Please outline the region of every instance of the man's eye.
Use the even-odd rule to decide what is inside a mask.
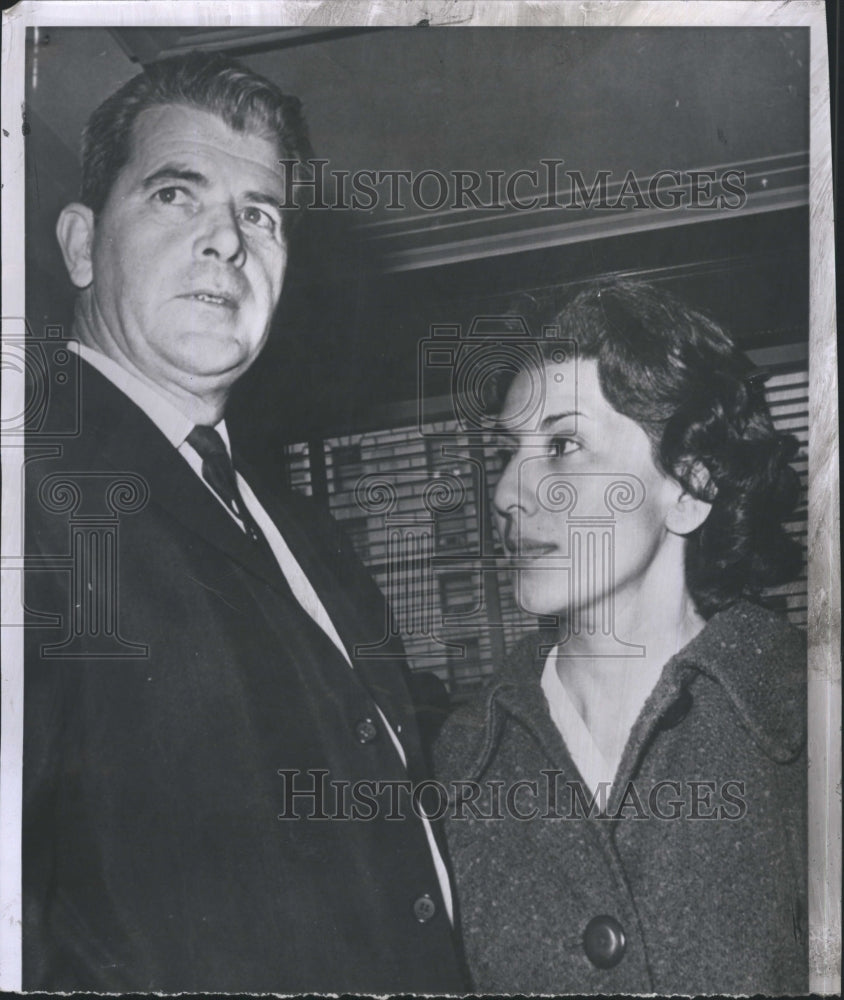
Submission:
[[[241,215],[243,221],[250,225],[266,231],[269,233],[274,233],[278,227],[277,220],[268,212],[255,206],[247,206],[242,210]]]
[[[166,187],[160,189],[153,194],[153,198],[163,204],[170,205],[175,205],[186,204],[189,198],[188,192],[185,189],[177,187]]]

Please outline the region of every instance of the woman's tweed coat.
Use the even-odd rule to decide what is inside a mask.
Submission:
[[[603,819],[572,791],[580,777],[550,716],[539,681],[548,646],[533,636],[522,642],[483,694],[449,718],[438,743],[438,771],[441,781],[479,781],[481,792],[464,785],[449,806],[447,828],[467,953],[475,988],[483,992],[608,993],[804,993],[807,989],[805,682],[806,662],[803,635],[770,612],[744,602],[716,615],[696,638],[667,664],[628,739]],[[620,923],[627,943],[619,961],[611,968],[598,968],[586,954],[583,931],[592,918],[609,916]],[[537,793],[527,786],[511,791],[516,780],[536,781]]]

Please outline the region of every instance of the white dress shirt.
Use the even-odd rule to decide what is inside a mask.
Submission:
[[[592,794],[596,795],[599,813],[605,812],[619,763],[621,758],[608,759],[595,742],[591,732],[573,702],[557,671],[557,646],[547,656],[541,679],[541,686],[547,700],[551,717],[562,737],[573,761]]]
[[[210,492],[241,530],[245,531],[244,526],[202,476],[202,457],[186,440],[195,424],[165,397],[105,355],[79,342],[72,341],[70,346],[135,403],[156,425],[187,462]],[[323,630],[353,669],[352,661],[335,627],[314,588],[291,552],[280,532],[241,475],[236,472],[237,483],[245,505],[263,532],[295,597],[310,616]],[[453,924],[453,905],[448,875],[427,818],[423,816],[422,821],[449,918]],[[407,764],[405,753],[396,733],[376,703],[377,711],[405,768]],[[230,455],[230,441],[225,422],[221,420],[214,428],[220,435]]]

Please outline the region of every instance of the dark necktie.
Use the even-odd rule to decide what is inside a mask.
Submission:
[[[186,439],[202,459],[202,472],[203,478],[240,522],[249,538],[277,567],[277,561],[264,534],[246,506],[238,487],[234,468],[230,456],[220,435],[214,428],[202,425],[196,425]]]

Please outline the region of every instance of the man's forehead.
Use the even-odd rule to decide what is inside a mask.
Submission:
[[[240,132],[233,129],[219,116],[212,112],[180,104],[165,104],[145,109],[138,116],[133,126],[129,161],[126,166],[134,173],[162,167],[169,160],[192,160],[203,161],[246,174],[255,172],[281,179],[278,145],[265,137],[251,132]]]

